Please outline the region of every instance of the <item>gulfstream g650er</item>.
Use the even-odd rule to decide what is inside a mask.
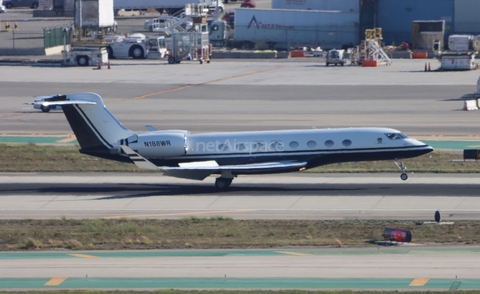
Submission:
[[[402,181],[408,179],[402,159],[414,157],[433,151],[432,147],[413,139],[396,130],[388,128],[350,128],[240,132],[194,134],[181,130],[168,130],[158,131],[147,125],[147,132],[136,132],[126,129],[106,108],[101,97],[93,93],[76,93],[65,95],[56,95],[44,100],[44,106],[61,105],[68,121],[81,147],[80,152],[86,154],[116,161],[135,163],[139,168],[161,170],[165,175],[189,179],[202,180],[213,174],[219,175],[215,183],[216,187],[222,189],[228,187],[236,176],[242,174],[254,174],[277,173],[298,171],[332,163],[380,160],[394,160],[400,169]]]

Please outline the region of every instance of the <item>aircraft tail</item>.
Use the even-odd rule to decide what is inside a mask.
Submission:
[[[80,152],[96,156],[107,158],[112,158],[112,151],[118,147],[118,141],[132,136],[134,133],[123,126],[106,108],[101,97],[94,93],[73,93],[75,94],[59,95],[44,99],[43,105],[61,105],[65,115],[79,143],[81,148]]]

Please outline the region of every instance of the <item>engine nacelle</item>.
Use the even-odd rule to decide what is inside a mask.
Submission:
[[[181,132],[154,132],[136,135],[136,141],[132,138],[128,138],[128,146],[139,153],[141,156],[152,158],[164,158],[182,156],[186,154],[186,134]]]

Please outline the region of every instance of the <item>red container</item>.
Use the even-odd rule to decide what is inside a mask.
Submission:
[[[411,242],[412,236],[411,232],[408,230],[403,229],[385,228],[383,235],[384,239],[385,240],[389,241],[404,242]]]
[[[428,58],[428,53],[426,52],[412,52],[411,54],[413,59],[423,59]]]

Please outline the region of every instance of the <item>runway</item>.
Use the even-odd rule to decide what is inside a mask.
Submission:
[[[407,246],[394,248],[338,249],[339,248],[303,250],[288,249],[260,250],[147,251],[79,252],[78,251],[21,253],[0,253],[0,289],[77,289],[81,288],[92,289],[105,288],[128,289],[177,288],[194,289],[236,289],[240,288],[253,289],[343,289],[347,288],[364,289],[439,290],[460,289],[480,289],[480,280],[477,273],[480,269],[479,260],[480,247],[423,247]]]
[[[473,175],[457,175],[413,174],[406,183],[400,180],[398,174],[369,174],[353,175],[331,174],[286,174],[262,176],[242,176],[236,179],[228,191],[220,192],[213,187],[214,178],[210,177],[202,182],[184,180],[163,176],[159,173],[121,174],[96,173],[58,174],[0,174],[0,210],[2,219],[49,218],[119,218],[124,217],[139,218],[179,219],[191,216],[203,217],[224,216],[236,219],[391,219],[432,220],[435,210],[441,210],[444,220],[480,220],[480,198],[478,194],[480,178]]]

